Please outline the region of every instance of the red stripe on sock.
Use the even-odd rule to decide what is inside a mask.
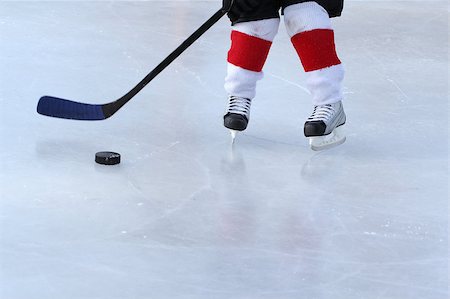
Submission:
[[[334,36],[333,30],[327,29],[317,29],[309,31],[296,34],[291,39],[303,66],[306,72],[317,70],[340,64],[341,62],[338,57],[335,49]]]
[[[231,47],[228,53],[228,57],[227,59],[229,63],[247,70],[258,72],[262,71],[262,69],[267,58],[272,42],[265,40],[236,31],[233,30],[231,34]]]

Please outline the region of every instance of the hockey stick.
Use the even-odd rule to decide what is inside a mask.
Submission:
[[[134,97],[138,93],[162,71],[169,65],[191,45],[202,35],[220,19],[225,15],[231,6],[232,0],[228,7],[223,7],[219,10],[202,25],[177,48],[170,54],[158,65],[141,81],[132,89],[122,97],[112,102],[103,104],[90,104],[49,96],[44,96],[40,98],[37,108],[38,113],[47,116],[66,119],[83,120],[103,120],[109,118]]]

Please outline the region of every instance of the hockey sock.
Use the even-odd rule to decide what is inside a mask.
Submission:
[[[240,23],[234,25],[231,34],[231,47],[228,53],[227,61],[228,65],[227,76],[225,80],[225,90],[231,95],[252,99],[255,95],[256,84],[263,76],[262,70],[269,52],[274,38],[278,30],[279,22],[278,18]]]
[[[330,104],[342,100],[341,84],[344,74],[344,70],[336,52],[334,40],[334,33],[331,27],[331,22],[327,13],[321,6],[314,2],[307,2],[288,6],[285,10],[285,21],[288,33],[291,37],[291,41],[300,59],[304,69],[307,73],[307,86],[313,97],[313,103],[317,105]]]
[[[291,41],[295,48],[301,61],[305,71],[309,72],[337,65],[341,63],[336,53],[334,41],[334,34],[332,30],[328,29],[317,29],[299,33],[292,37]]]
[[[234,65],[250,71],[257,72],[261,72],[268,55],[272,42],[237,31],[233,30],[231,34],[231,38],[232,42],[231,48],[228,53],[228,62]]]

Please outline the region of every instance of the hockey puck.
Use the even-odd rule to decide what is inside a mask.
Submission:
[[[97,152],[95,156],[95,162],[99,164],[106,165],[116,165],[120,163],[121,157],[119,153],[106,151],[101,151],[103,152]]]

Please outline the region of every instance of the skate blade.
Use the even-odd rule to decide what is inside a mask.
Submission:
[[[237,131],[235,130],[230,130],[231,137],[232,141],[231,139],[231,144],[234,144],[237,133]]]
[[[324,136],[310,137],[309,140],[311,149],[315,151],[319,151],[329,149],[339,145],[345,142],[346,141],[346,137],[343,131],[343,130],[342,126],[335,128],[335,130],[329,134]]]

